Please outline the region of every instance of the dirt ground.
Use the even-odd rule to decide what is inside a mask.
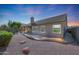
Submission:
[[[17,34],[15,34],[12,39],[5,51],[4,50],[3,55],[23,55],[22,50],[24,47],[29,47],[30,51],[29,55],[71,55],[75,54],[75,55],[79,54],[79,46],[76,44],[63,44],[55,42],[41,41],[37,41],[29,39],[21,34],[19,33]],[[20,41],[25,41],[25,43],[24,44],[20,44]]]

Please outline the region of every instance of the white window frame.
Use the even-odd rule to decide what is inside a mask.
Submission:
[[[39,32],[39,28],[38,30],[39,26],[32,26],[32,32]]]
[[[41,25],[40,28],[40,32],[42,33],[46,33],[46,26],[45,25]],[[43,30],[43,31],[42,32],[42,30]]]
[[[61,34],[61,24],[53,24],[52,27],[52,32],[56,34]],[[54,32],[55,28],[59,28],[60,29],[59,32],[55,32],[55,30]]]

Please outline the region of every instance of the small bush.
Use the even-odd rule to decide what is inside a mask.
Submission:
[[[13,34],[10,32],[4,31],[0,31],[0,46],[7,46],[10,41]]]

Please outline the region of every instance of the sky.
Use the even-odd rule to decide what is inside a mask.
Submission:
[[[0,25],[4,24],[8,24],[7,23],[9,20],[16,21],[26,24],[30,22],[30,17],[32,17],[32,15],[35,19],[35,21],[42,20],[42,19],[51,17],[59,15],[66,13],[67,13],[68,17],[67,18],[69,27],[70,26],[79,26],[79,5],[77,4],[0,4]]]

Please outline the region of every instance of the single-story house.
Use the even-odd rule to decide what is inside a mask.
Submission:
[[[31,23],[27,24],[27,30],[29,27],[29,30],[28,31],[34,34],[38,34],[43,36],[54,37],[62,37],[62,39],[64,34],[65,28],[67,25],[67,14],[61,14],[63,15],[59,15],[57,16],[51,17],[37,21],[34,21],[34,17],[31,17]]]
[[[29,26],[26,24],[21,24],[20,31],[21,32],[26,33],[30,31],[30,26]]]

